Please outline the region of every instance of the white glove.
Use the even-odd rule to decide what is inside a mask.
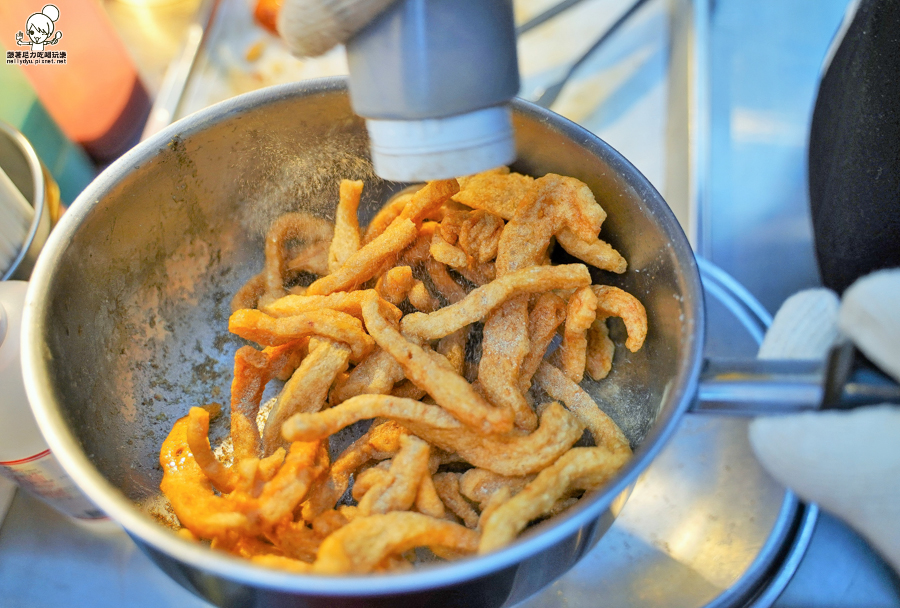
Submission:
[[[303,57],[311,57],[323,54],[335,46],[343,43],[397,0],[285,0],[278,14],[278,31],[295,55]]]
[[[805,500],[815,503],[844,520],[868,540],[896,570],[900,573],[900,407],[882,405],[856,409],[848,412],[838,411],[758,418],[749,427],[750,442],[759,460],[770,474]],[[823,358],[840,332],[849,337],[864,354],[884,371],[900,381],[900,269],[876,272],[859,280],[846,291],[839,305],[835,293],[822,289],[803,291],[789,298],[778,312],[760,349],[760,358]]]

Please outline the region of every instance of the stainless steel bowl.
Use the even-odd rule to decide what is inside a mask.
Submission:
[[[33,273],[24,315],[23,358],[27,390],[43,433],[67,472],[96,504],[123,526],[145,552],[173,578],[215,604],[226,606],[495,606],[524,599],[565,572],[596,543],[612,521],[614,505],[664,445],[695,393],[703,343],[703,303],[698,271],[685,236],[660,195],[636,169],[599,138],[549,111],[518,100],[514,105],[519,170],[536,176],[553,171],[586,181],[609,214],[601,234],[629,259],[630,270],[621,276],[594,270],[596,282],[616,284],[639,297],[647,308],[650,330],[644,348],[635,355],[619,347],[613,373],[603,382],[585,384],[631,439],[636,455],[604,490],[588,496],[565,514],[527,530],[512,546],[490,555],[427,567],[408,574],[349,577],[302,576],[266,569],[182,539],[148,513],[159,500],[158,448],[175,420],[195,404],[228,399],[233,354],[240,342],[226,332],[230,295],[263,264],[261,236],[270,219],[287,209],[301,207],[328,216],[334,212],[337,180],[342,176],[367,180],[361,214],[371,214],[400,184],[383,183],[371,173],[363,122],[351,113],[343,79],[326,79],[276,87],[244,95],[185,118],[136,147],[101,174],[75,202],[52,233]],[[625,329],[614,324],[611,334],[621,344]],[[214,439],[228,431],[223,420],[213,429]]]

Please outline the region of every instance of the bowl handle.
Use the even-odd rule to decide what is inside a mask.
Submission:
[[[696,397],[689,412],[752,416],[796,413],[801,411],[831,409],[850,409],[861,406],[883,403],[900,403],[900,386],[885,374],[859,359],[855,348],[851,342],[845,341],[834,346],[824,360],[712,359],[705,360]]]

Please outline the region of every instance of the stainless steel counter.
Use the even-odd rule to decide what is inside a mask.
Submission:
[[[602,91],[582,77],[560,98],[558,110],[568,112],[626,154],[672,202],[679,216],[697,223],[687,227],[697,251],[737,277],[772,313],[791,292],[818,284],[806,198],[805,147],[819,64],[841,19],[847,0],[695,0],[656,0],[614,47],[600,52],[585,72],[602,76]],[[210,606],[182,589],[147,560],[121,530],[78,526],[21,492],[16,495],[0,531],[0,606],[15,608],[55,608],[61,606],[141,606],[199,608]],[[793,577],[779,598],[759,598],[757,606],[850,608],[861,607],[900,608],[900,587],[895,576],[859,536],[828,514],[821,514],[808,548]],[[162,85],[162,75],[199,5],[198,0],[181,0],[155,6],[106,0],[106,6],[137,60],[148,88],[155,93]],[[690,107],[676,107],[682,85],[667,71],[672,62],[690,59],[690,48],[707,49],[707,145],[700,158],[677,158],[684,142]],[[706,36],[700,45],[682,49],[671,33],[685,24],[681,13],[687,5],[708,9],[705,31],[694,23],[688,29],[692,36]],[[631,0],[587,0],[577,20],[608,24]],[[269,62],[253,78],[239,73],[233,86],[248,87],[267,78],[284,78],[285,63]],[[556,73],[536,58],[525,75],[524,84],[536,88]],[[677,168],[703,161],[707,178],[692,186],[679,177]],[[570,57],[589,45],[591,40],[574,36]],[[603,101],[598,110],[585,111],[579,100]],[[559,605],[585,605],[574,598],[559,597]],[[247,42],[236,52],[238,62],[246,61]],[[230,89],[197,91],[193,93],[229,95]]]

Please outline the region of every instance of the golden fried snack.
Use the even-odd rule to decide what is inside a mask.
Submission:
[[[370,572],[388,556],[399,554],[417,547],[443,547],[467,554],[474,553],[478,547],[479,535],[466,527],[447,521],[412,512],[392,512],[384,514],[377,514],[355,519],[326,538],[321,545],[313,568],[315,572],[325,574],[361,574]]]
[[[421,389],[411,382],[407,380],[405,380],[394,386],[390,393],[393,396],[407,398],[415,400],[419,400],[426,396],[427,392],[425,390]]]
[[[429,424],[428,420],[409,417],[401,420],[402,424],[417,436],[444,450],[457,454],[470,464],[508,476],[527,475],[541,470],[561,455],[580,438],[585,427],[574,415],[557,403],[550,403],[541,416],[538,428],[530,434],[513,433],[500,436],[481,436],[463,426],[452,428]]]
[[[381,348],[392,355],[403,369],[408,379],[430,394],[438,404],[458,419],[483,434],[501,433],[508,432],[512,427],[512,417],[510,413],[493,407],[482,398],[462,376],[457,373],[443,357],[408,340],[389,324],[380,311],[380,299],[371,296],[363,305],[363,314],[367,329]]]
[[[224,465],[217,459],[210,446],[208,438],[210,414],[206,409],[198,407],[192,407],[189,412],[186,433],[187,442],[196,462],[213,484],[216,489],[223,493],[231,492],[234,488],[237,480],[234,471]]]
[[[587,333],[586,370],[594,380],[600,380],[606,377],[611,370],[615,349],[615,345],[609,337],[608,328],[605,319],[595,319]]]
[[[264,455],[272,454],[278,447],[283,447],[284,443],[281,434],[281,427],[284,421],[292,415],[300,411],[307,412],[319,411],[324,406],[329,390],[338,374],[344,372],[348,366],[351,350],[345,345],[325,339],[314,338],[310,344],[310,352],[284,386],[267,418],[262,435]]]
[[[468,528],[476,528],[478,523],[478,514],[461,493],[459,481],[461,473],[439,473],[433,476],[434,486],[438,495],[445,506],[454,514],[461,519]]]
[[[604,446],[613,453],[631,453],[629,442],[620,429],[599,407],[586,391],[577,384],[566,377],[562,371],[547,362],[543,362],[535,375],[535,379],[541,387],[551,398],[561,401],[581,420],[591,433],[597,446]]]
[[[304,247],[291,259],[285,265],[286,270],[295,271],[303,271],[318,275],[323,275],[328,274],[328,256],[332,241],[319,241],[308,244]]]
[[[530,482],[534,479],[534,475],[520,476],[504,476],[488,470],[479,468],[473,468],[463,473],[459,480],[459,490],[462,495],[476,503],[484,510],[493,495],[502,488],[508,489],[511,496],[516,494]]]
[[[340,181],[339,194],[339,202],[336,209],[334,229],[334,234],[329,248],[327,268],[329,273],[336,272],[352,254],[359,250],[361,245],[361,238],[357,213],[363,186],[363,181],[353,181],[344,179]]]
[[[250,457],[259,457],[261,450],[261,439],[256,421],[262,395],[267,383],[281,370],[290,356],[291,350],[295,348],[298,342],[294,341],[259,351],[250,346],[245,346],[238,349],[235,354],[234,376],[231,388],[231,431],[235,460]],[[249,310],[238,310],[236,314],[258,312]]]
[[[288,419],[282,427],[283,436],[289,441],[312,441],[326,437],[358,421],[375,418],[388,418],[407,426],[415,421],[432,428],[459,432],[465,426],[442,407],[389,395],[378,395],[364,394],[349,399],[328,409],[309,414],[299,413]]]
[[[484,325],[481,359],[478,368],[478,378],[483,392],[490,402],[513,414],[516,427],[527,431],[533,431],[537,425],[537,417],[520,389],[519,378],[521,364],[528,353],[530,348],[527,323],[528,313],[528,295],[518,295],[490,313]],[[521,322],[524,317],[526,323]]]
[[[252,277],[236,292],[231,301],[230,308],[232,312],[245,308],[255,308],[262,296],[266,293],[267,285],[266,274],[263,272]]]
[[[285,521],[275,526],[271,532],[265,536],[285,557],[310,563],[315,560],[319,546],[324,536],[308,526],[304,522]]]
[[[204,538],[212,538],[232,532],[252,531],[253,527],[250,520],[237,504],[215,494],[212,483],[193,457],[187,442],[188,417],[183,417],[176,422],[162,445],[160,453],[160,464],[163,470],[163,478],[160,485],[162,491],[168,499],[182,526],[188,528],[194,535]]]
[[[374,290],[358,290],[350,292],[337,292],[327,295],[287,295],[268,303],[262,305],[258,308],[267,315],[278,318],[298,315],[302,313],[324,309],[329,309],[349,314],[362,320],[361,303]],[[401,311],[393,305],[387,305],[382,308],[392,321],[399,321],[402,315]]]
[[[359,502],[372,487],[381,486],[376,490],[376,494],[380,494],[390,483],[394,479],[389,470],[391,460],[380,461],[377,465],[359,471],[355,476],[351,492],[352,497]]]
[[[422,281],[416,280],[413,285],[408,294],[408,300],[411,305],[421,312],[429,313],[440,308],[441,304],[439,300],[433,296]]]
[[[354,368],[343,382],[335,386],[331,396],[332,404],[336,404],[356,396],[366,394],[390,394],[394,385],[405,378],[403,369],[390,354],[380,348],[376,348],[370,355]]]
[[[390,458],[400,450],[400,438],[408,432],[396,422],[390,421],[381,424],[374,423],[368,432],[348,446],[335,460],[325,478],[311,489],[309,496],[302,508],[302,518],[307,521],[314,521],[317,516],[333,508],[349,486],[350,476],[358,469],[371,460]]]
[[[402,435],[400,439],[400,451],[392,458],[387,477],[372,486],[359,502],[358,506],[360,517],[378,513],[386,513],[392,511],[404,511],[410,509],[415,502],[421,480],[428,472],[430,449],[427,443],[412,435]]]
[[[262,345],[277,346],[311,335],[319,336],[349,345],[351,352],[351,360],[360,361],[374,349],[375,342],[364,330],[359,320],[348,314],[326,309],[305,312],[288,317],[275,318],[257,310],[242,309],[233,313],[229,320],[229,330],[234,334]]]
[[[647,334],[647,317],[645,308],[637,298],[619,288],[607,285],[595,285],[591,287],[598,298],[597,319],[605,319],[609,317],[620,317],[624,322],[628,335],[625,345],[631,352],[637,352],[642,346]]]
[[[406,298],[410,291],[416,283],[411,266],[397,266],[389,270],[378,279],[374,290],[385,300],[394,305],[398,305]]]
[[[484,504],[477,523],[477,529],[482,530],[486,522],[500,506],[508,501],[512,496],[512,490],[508,487],[504,486],[499,488],[493,492]]]
[[[627,262],[623,256],[610,245],[604,241],[596,238],[589,240],[582,240],[572,231],[568,229],[563,229],[557,233],[557,242],[570,254],[594,267],[620,274],[625,272],[627,268]]]
[[[424,219],[436,213],[444,203],[460,190],[456,179],[430,181],[413,195],[404,207],[398,219],[408,219],[420,226]]]
[[[598,299],[591,287],[586,287],[577,290],[571,297],[568,302],[562,342],[559,351],[562,372],[574,382],[581,382],[585,370],[588,344],[587,331],[595,320],[598,303]]]
[[[425,262],[426,270],[432,283],[442,298],[451,304],[455,304],[465,298],[467,294],[465,289],[451,277],[445,265],[428,257]]]
[[[519,388],[524,393],[530,389],[533,376],[542,360],[559,327],[565,319],[566,313],[566,302],[552,291],[538,296],[529,315],[528,330],[530,349],[521,363],[519,373]]]
[[[432,257],[437,261],[453,268],[465,268],[468,264],[468,259],[465,253],[460,249],[445,240],[441,231],[436,230],[433,235],[429,251]]]
[[[313,482],[328,467],[328,454],[323,442],[293,442],[283,464],[271,481],[266,483],[258,498],[260,522],[265,526],[273,526],[291,515],[299,503],[306,495]]]
[[[295,573],[300,574],[304,574],[312,572],[313,568],[312,564],[307,563],[298,559],[294,559],[289,557],[270,554],[252,556],[249,558],[252,563],[263,566]]]
[[[460,192],[452,197],[454,201],[461,203],[473,208],[486,211],[505,219],[511,219],[515,213],[518,203],[532,185],[534,178],[516,173],[510,173],[508,168],[502,167],[468,177],[460,180]]]
[[[588,448],[573,448],[563,455],[554,463],[542,471],[516,495],[498,507],[484,520],[478,553],[485,553],[501,548],[514,540],[530,521],[545,514],[562,498],[573,489],[591,489],[602,479],[610,479],[626,461],[629,455],[623,453],[615,454],[602,447]]]
[[[444,503],[437,492],[431,471],[426,471],[419,484],[414,506],[419,513],[440,519],[446,517],[446,509]]]
[[[464,267],[456,269],[458,273],[464,277],[468,281],[476,286],[482,286],[494,280],[497,277],[495,264],[492,262],[488,262],[480,264],[470,260],[470,264]]]
[[[475,289],[462,300],[430,314],[414,313],[406,315],[401,321],[401,329],[406,334],[428,340],[439,339],[485,317],[495,308],[509,299],[522,294],[536,293],[559,289],[577,288],[590,285],[590,273],[582,263],[556,266],[536,266],[523,269],[503,276],[484,286]],[[527,325],[527,317],[523,324]]]
[[[505,224],[502,218],[482,210],[477,210],[468,215],[459,228],[458,241],[457,245],[466,255],[471,256],[478,264],[484,264],[496,258],[501,234]]]
[[[289,242],[299,240],[309,244],[324,241],[328,242],[332,240],[334,230],[332,224],[326,220],[304,212],[295,212],[282,215],[273,222],[268,231],[265,244],[265,267],[266,287],[267,295],[273,299],[284,295],[285,264],[288,257],[287,246]]]
[[[430,255],[430,244],[434,233],[440,225],[435,222],[427,221],[422,223],[418,235],[411,245],[401,252],[400,261],[405,264],[414,265],[424,263],[432,259]]]
[[[369,223],[366,229],[362,244],[367,244],[383,233],[394,220],[399,217],[406,205],[413,196],[413,192],[401,192],[396,195],[381,208]]]
[[[450,334],[439,340],[435,348],[436,352],[444,356],[453,368],[459,374],[463,374],[465,364],[467,343],[470,331],[470,327],[465,327]]]
[[[342,266],[335,272],[317,280],[309,286],[306,293],[310,295],[327,295],[337,291],[345,291],[355,289],[376,275],[384,264],[391,263],[405,247],[414,241],[418,231],[415,223],[401,215],[383,233],[349,256]]]

